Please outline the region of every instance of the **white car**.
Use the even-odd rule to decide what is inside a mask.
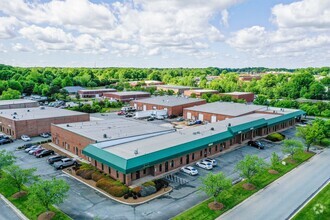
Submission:
[[[197,162],[196,165],[196,166],[200,167],[204,169],[211,170],[213,167],[211,163],[203,161],[199,161],[201,162]]]
[[[217,166],[217,161],[214,159],[208,158],[206,158],[201,161],[205,162],[213,164],[211,165],[213,166]]]
[[[182,167],[181,170],[182,171],[188,174],[193,176],[198,174],[197,168],[196,170],[195,168],[191,166],[186,166],[188,167]]]
[[[22,135],[21,138],[23,141],[29,141],[32,139],[30,137],[26,135]]]
[[[46,138],[49,138],[51,136],[47,133],[42,133],[41,132],[40,137]]]

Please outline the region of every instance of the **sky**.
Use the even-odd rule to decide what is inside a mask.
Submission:
[[[222,68],[259,67],[273,67],[296,68],[330,66],[330,0],[168,0],[129,0],[125,1],[113,0],[0,0],[0,63],[15,66],[97,67],[218,67]]]

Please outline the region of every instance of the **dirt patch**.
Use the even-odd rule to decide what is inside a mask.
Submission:
[[[45,212],[39,215],[37,219],[40,220],[51,220],[55,215],[55,213],[51,211],[47,212]]]
[[[224,205],[221,203],[215,202],[217,203],[212,202],[208,204],[208,207],[212,210],[220,210],[224,208]]]
[[[297,162],[297,161],[291,158],[289,158],[285,160],[286,162],[292,164],[296,164]]]
[[[27,192],[25,191],[21,191],[19,192],[18,192],[12,195],[12,197],[16,199],[21,198],[27,195]]]
[[[269,172],[267,173],[273,174],[275,174],[273,175],[280,173],[277,171],[272,169],[267,171]]]
[[[241,186],[246,190],[255,190],[256,188],[253,184],[249,183],[245,183]]]

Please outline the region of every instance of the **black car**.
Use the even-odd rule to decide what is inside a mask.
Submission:
[[[56,153],[52,150],[44,149],[46,150],[43,150],[35,155],[38,159],[39,158],[46,156],[55,154]]]
[[[64,158],[67,158],[65,156],[59,155],[54,155],[56,156],[49,157],[47,161],[48,161],[49,164],[54,164],[54,163],[59,161]]]
[[[0,145],[11,143],[14,141],[8,137],[6,137],[1,139],[0,140]]]
[[[256,147],[256,148],[260,149],[264,149],[265,147],[261,142],[257,141],[249,141],[248,144],[250,146]]]
[[[26,149],[31,147],[35,144],[29,143],[22,146],[24,147],[22,148]]]

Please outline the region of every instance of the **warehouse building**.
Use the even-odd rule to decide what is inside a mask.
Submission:
[[[219,154],[248,141],[270,133],[288,128],[294,125],[306,113],[300,110],[276,109],[268,109],[266,113],[255,113],[208,124],[176,131],[160,135],[133,141],[114,145],[110,142],[105,141],[101,143],[90,144],[83,149],[82,153],[90,159],[92,165],[116,179],[128,185],[134,184],[134,181],[141,178],[148,177],[147,179],[160,177],[166,173],[204,158]],[[283,114],[273,113],[279,111]]]
[[[37,101],[25,99],[16,99],[12,100],[1,100],[0,103],[0,110],[4,109],[8,109],[25,108],[38,107],[39,105],[39,103]]]
[[[203,94],[216,94],[220,93],[216,90],[198,89],[193,89],[191,90],[185,90],[184,92],[184,96],[188,96],[189,97],[193,94],[195,94],[197,98],[201,98]]]
[[[157,85],[157,90],[168,91],[172,91],[176,94],[183,94],[185,90],[199,89],[199,88],[187,86],[183,86],[171,85]]]
[[[114,92],[118,91],[115,89],[109,88],[111,89],[101,89],[85,90],[79,90],[78,93],[79,94],[81,98],[95,98],[102,97],[104,93]]]
[[[115,145],[158,135],[176,131],[172,128],[161,127],[154,124],[143,121],[118,118],[119,119],[104,120],[100,120],[63,124],[52,124],[51,128],[52,138],[52,142],[58,146],[73,153],[80,157],[87,159],[89,159],[82,154],[82,151],[88,144],[99,143],[107,141],[108,145]]]
[[[154,96],[156,97],[147,98],[139,100],[134,100],[130,102],[130,105],[135,107],[138,110],[144,110],[142,111],[151,110],[167,110],[169,116],[170,115],[174,115],[178,116],[183,114],[183,109],[186,108],[194,106],[201,105],[206,103],[206,101],[202,99],[190,98],[183,97],[177,96]]]
[[[183,118],[190,120],[198,120],[210,122],[212,123],[230,118],[238,117],[241,116],[253,113],[264,110],[268,107],[257,105],[253,105],[237,103],[225,102],[214,102],[203,105],[196,106],[189,108],[185,108],[183,114]]]
[[[242,99],[249,103],[254,101],[254,93],[250,92],[230,92],[228,93],[220,93],[221,96],[229,96],[233,98],[231,99]]]
[[[118,92],[104,93],[104,97],[109,99],[111,100],[115,100],[123,102],[129,102],[132,100],[136,100],[150,97],[150,93],[149,92],[137,91],[127,91],[125,92]]]
[[[68,110],[41,106],[43,107],[26,108],[12,109],[0,110],[0,131],[15,138],[20,138],[21,135],[37,136],[41,133],[51,131],[51,124],[58,124],[75,122],[84,121],[89,121],[89,114],[78,112],[70,111]]]

